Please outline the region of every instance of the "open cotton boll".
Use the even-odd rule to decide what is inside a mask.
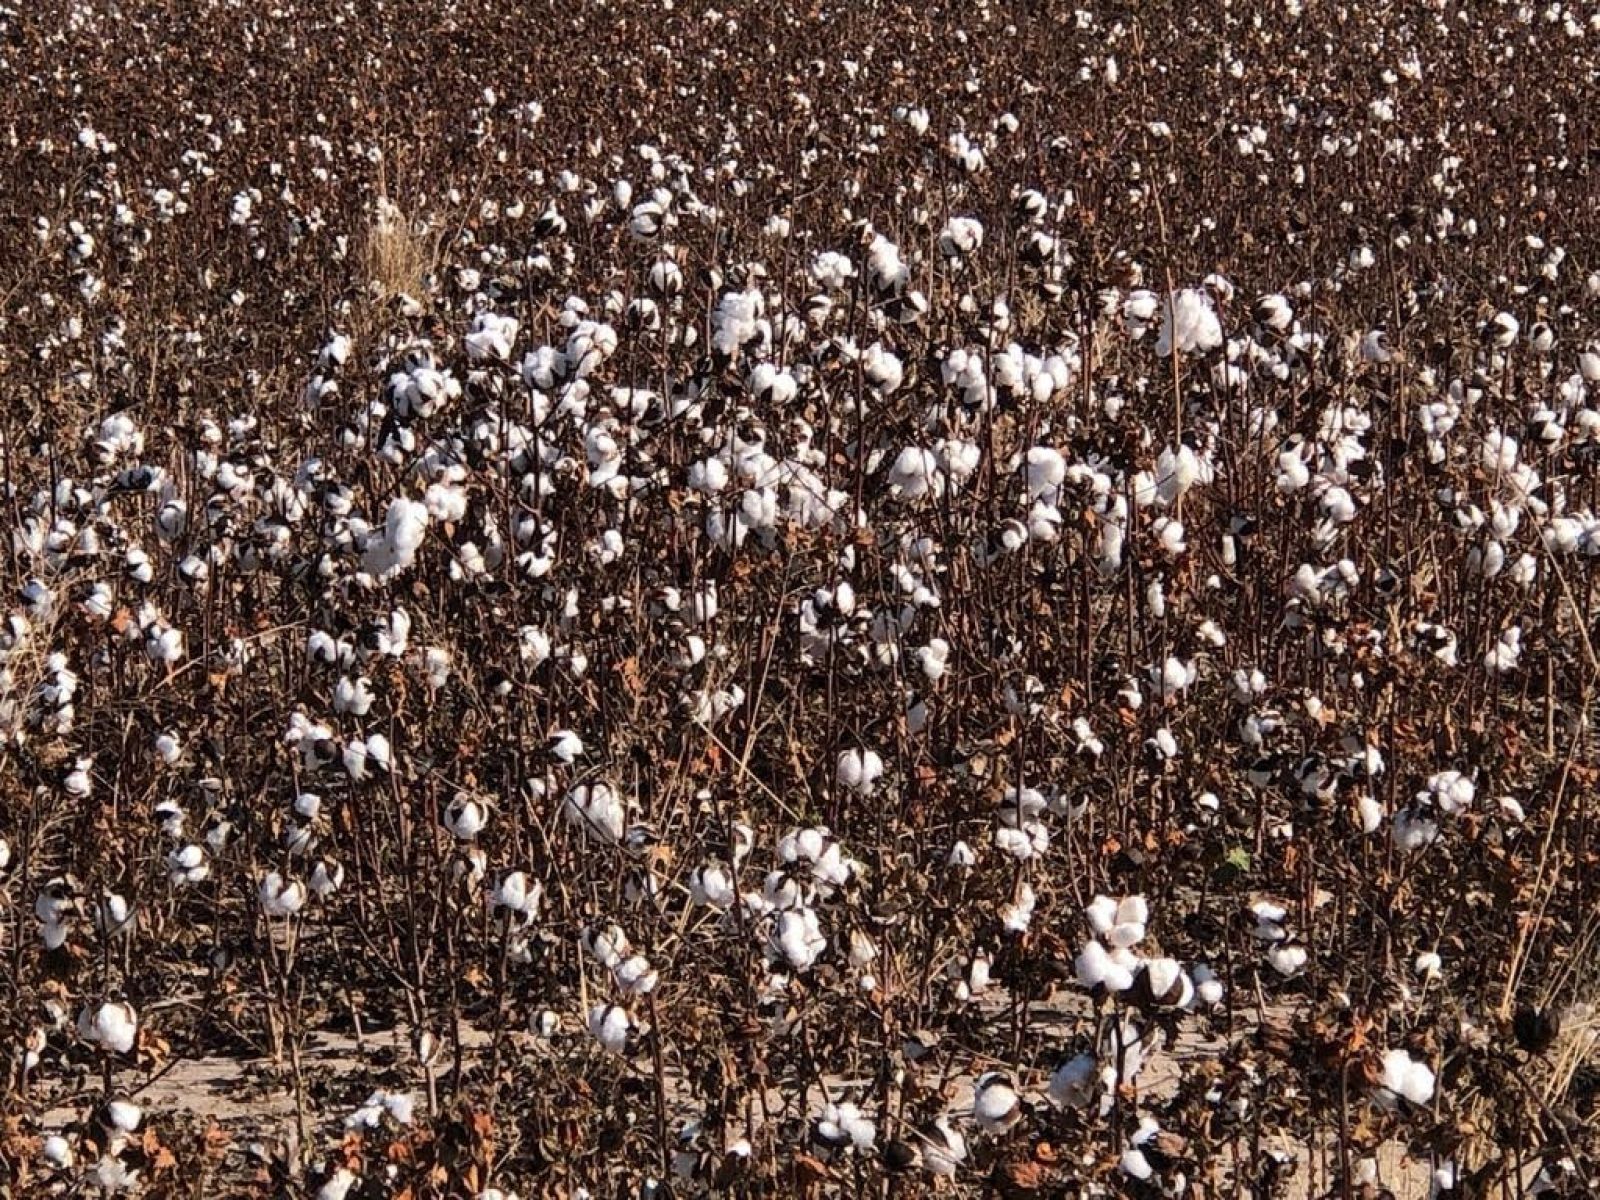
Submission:
[[[952,217],[946,224],[940,235],[939,243],[941,252],[946,258],[959,258],[973,254],[982,246],[984,232],[982,224],[975,219],[964,217]]]
[[[579,784],[568,791],[563,804],[563,811],[569,824],[593,840],[613,844],[620,842],[624,833],[625,809],[622,800],[607,783]]]
[[[1308,960],[1308,953],[1304,946],[1296,943],[1280,942],[1270,946],[1267,951],[1267,961],[1276,973],[1286,978],[1299,974],[1304,968]]]
[[[1370,794],[1364,794],[1357,799],[1357,818],[1363,833],[1369,835],[1376,832],[1381,826],[1384,815],[1383,805]]]
[[[1486,654],[1484,660],[1485,668],[1492,674],[1499,675],[1512,673],[1518,666],[1522,650],[1522,630],[1518,627],[1514,626],[1502,633],[1496,643]]]
[[[696,868],[689,876],[690,897],[695,904],[710,907],[722,911],[731,908],[735,895],[734,885],[726,870],[719,865],[710,864]]]
[[[1439,838],[1440,825],[1423,812],[1415,808],[1408,807],[1395,813],[1391,835],[1394,846],[1404,852],[1412,852],[1425,848]]]
[[[847,1145],[859,1151],[872,1150],[876,1140],[876,1124],[864,1116],[857,1105],[850,1102],[826,1103],[816,1125],[818,1137],[829,1146],[841,1148]]]
[[[961,1133],[951,1125],[948,1118],[940,1117],[935,1120],[926,1135],[926,1141],[920,1147],[922,1167],[936,1178],[953,1178],[967,1158],[967,1148],[965,1140]]]
[[[1162,325],[1156,349],[1159,356],[1167,357],[1175,348],[1184,355],[1204,354],[1221,346],[1223,342],[1221,325],[1211,300],[1202,290],[1183,289],[1170,296],[1162,308]]]
[[[975,1122],[985,1133],[1000,1134],[1012,1129],[1022,1118],[1021,1103],[1012,1078],[1004,1072],[990,1071],[979,1076],[975,1083],[972,1114]]]
[[[610,1054],[619,1055],[624,1052],[632,1021],[627,1011],[618,1005],[601,1003],[591,1007],[587,1016],[587,1027],[592,1037]]]
[[[1382,1060],[1382,1069],[1377,1096],[1380,1102],[1392,1105],[1402,1100],[1418,1106],[1424,1106],[1432,1100],[1435,1089],[1435,1074],[1426,1063],[1416,1061],[1403,1049],[1392,1049],[1385,1053]]]
[[[139,1127],[143,1117],[142,1108],[130,1101],[116,1098],[106,1105],[105,1115],[106,1119],[113,1129],[123,1134],[132,1133]]]
[[[613,970],[613,975],[619,990],[626,995],[647,995],[655,989],[659,980],[658,973],[644,956],[635,954],[617,963]]]
[[[363,569],[374,576],[385,578],[409,569],[414,564],[416,555],[424,540],[429,522],[428,510],[424,504],[397,496],[388,506],[382,537],[368,546],[363,559]]]
[[[542,886],[538,880],[530,880],[522,871],[512,871],[505,876],[490,895],[490,908],[503,909],[525,921],[531,921],[537,917],[542,899]]]
[[[62,1135],[54,1134],[44,1138],[41,1147],[41,1156],[48,1165],[58,1170],[68,1170],[74,1165],[75,1158],[70,1141]]]
[[[938,498],[944,491],[944,476],[939,467],[939,460],[933,451],[917,447],[906,447],[898,455],[890,471],[889,481],[895,495],[910,503],[926,497]]]
[[[475,362],[490,361],[509,361],[520,326],[516,319],[487,312],[482,312],[475,316],[472,329],[463,339],[470,360]]]
[[[1044,500],[1054,504],[1058,499],[1067,471],[1065,459],[1060,452],[1049,446],[1036,445],[1027,450],[1024,469],[1025,480],[1029,501]]]
[[[1047,1088],[1047,1093],[1053,1102],[1063,1108],[1085,1108],[1096,1096],[1098,1089],[1099,1068],[1098,1059],[1091,1053],[1082,1053],[1058,1065],[1050,1077]]]
[[[1141,1181],[1148,1181],[1153,1175],[1153,1168],[1142,1150],[1136,1147],[1128,1147],[1119,1159],[1119,1169],[1130,1178]]]
[[[803,972],[810,969],[827,947],[827,938],[821,931],[818,917],[813,909],[801,907],[780,912],[775,922],[772,937],[775,948],[794,970]]]
[[[1182,1008],[1189,1007],[1195,996],[1194,984],[1177,960],[1163,957],[1147,960],[1143,969],[1143,982],[1151,1000],[1159,1004]]]
[[[1097,895],[1085,911],[1094,932],[1115,947],[1131,947],[1143,939],[1149,916],[1148,904],[1142,895],[1133,895],[1115,901],[1108,897]]]
[[[124,1054],[131,1052],[137,1036],[138,1018],[133,1006],[125,1002],[108,1002],[83,1009],[77,1021],[78,1037],[111,1053]]]
[[[268,872],[258,887],[258,898],[263,914],[269,917],[288,917],[298,912],[304,907],[307,897],[307,889],[303,882],[296,880],[285,880],[278,871]]]
[[[841,753],[838,759],[836,779],[841,786],[860,795],[871,795],[884,772],[884,766],[880,755],[874,750],[851,749]]]
[[[1134,984],[1134,974],[1132,969],[1116,961],[1100,942],[1091,939],[1076,958],[1074,966],[1077,980],[1082,985],[1089,988],[1104,987],[1108,992],[1117,993],[1129,990]]]
[[[1429,777],[1425,793],[1419,794],[1419,799],[1432,798],[1440,810],[1451,816],[1471,808],[1475,800],[1476,790],[1472,779],[1457,770],[1445,770]]]
[[[886,396],[897,390],[903,382],[904,368],[900,358],[883,347],[882,343],[874,342],[863,353],[860,361],[864,377],[873,387]]]

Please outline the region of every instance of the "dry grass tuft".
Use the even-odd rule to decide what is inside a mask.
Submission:
[[[376,218],[367,231],[362,258],[365,275],[385,299],[404,296],[419,300],[427,294],[426,279],[436,268],[439,248],[437,232],[429,223],[410,221],[399,205],[386,197],[378,201]]]

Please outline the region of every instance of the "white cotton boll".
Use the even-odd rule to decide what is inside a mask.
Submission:
[[[1132,988],[1134,981],[1134,972],[1128,967],[1116,961],[1100,942],[1091,939],[1077,956],[1074,963],[1076,978],[1081,985],[1091,988],[1103,987],[1110,993],[1124,992]]]
[[[610,1054],[619,1055],[624,1052],[632,1022],[626,1010],[615,1004],[597,1004],[590,1009],[587,1018],[587,1027],[592,1037]]]
[[[922,1167],[936,1178],[953,1178],[968,1155],[965,1139],[949,1122],[948,1118],[941,1117],[934,1122],[933,1129],[926,1142],[920,1147]]]
[[[1522,632],[1519,627],[1513,626],[1501,634],[1495,645],[1486,653],[1484,661],[1486,669],[1492,674],[1508,674],[1516,669],[1520,661]]]
[[[904,377],[904,367],[900,358],[883,347],[882,343],[874,342],[862,355],[860,360],[864,378],[880,393],[886,396],[897,390],[902,384]]]
[[[862,970],[876,960],[878,953],[878,948],[871,938],[861,930],[852,930],[849,939],[848,959],[851,965],[858,970]]]
[[[1187,662],[1175,656],[1170,656],[1158,667],[1152,667],[1150,671],[1152,682],[1160,694],[1166,699],[1176,696],[1194,684],[1197,678],[1197,670],[1193,661]]]
[[[976,865],[977,857],[975,853],[965,841],[957,841],[952,848],[946,860],[949,866],[959,869],[969,869]]]
[[[568,823],[596,841],[613,844],[620,842],[624,831],[625,811],[622,800],[607,783],[599,783],[577,785],[568,791],[563,806]]]
[[[1001,1134],[1015,1126],[1021,1119],[1021,1103],[1011,1078],[1003,1072],[990,1071],[980,1075],[975,1082],[972,1114],[975,1122],[986,1133]]]
[[[1369,835],[1375,833],[1381,826],[1384,814],[1383,806],[1371,794],[1364,794],[1357,800],[1357,810],[1359,822],[1363,833]]]
[[[493,361],[509,361],[520,326],[516,319],[487,312],[482,312],[475,316],[472,329],[463,340],[470,361],[476,362]]]
[[[1505,547],[1500,541],[1491,539],[1482,548],[1474,547],[1468,554],[1468,568],[1474,575],[1487,579],[1497,578],[1503,571],[1506,559]]]
[[[1144,1153],[1136,1147],[1129,1147],[1122,1155],[1119,1161],[1119,1169],[1129,1177],[1141,1181],[1147,1181],[1152,1177],[1154,1170]]]
[[[1403,1100],[1418,1106],[1427,1105],[1433,1098],[1436,1082],[1434,1072],[1426,1063],[1415,1061],[1405,1050],[1393,1049],[1385,1053],[1382,1060],[1382,1073],[1379,1085],[1380,1099],[1391,1104]]]
[[[850,1102],[826,1104],[817,1123],[817,1134],[825,1142],[838,1147],[846,1144],[858,1151],[872,1150],[876,1140],[876,1125],[862,1114],[858,1106]]]
[[[78,760],[73,770],[66,775],[63,784],[66,793],[75,799],[87,799],[92,791],[92,779],[90,773],[92,760],[84,758]]]
[[[1213,1008],[1222,1002],[1225,992],[1224,985],[1211,969],[1203,964],[1196,964],[1191,976],[1195,986],[1194,1007]]]
[[[1281,976],[1287,978],[1299,974],[1304,968],[1308,960],[1308,953],[1303,945],[1279,942],[1269,947],[1267,951],[1267,959],[1270,966]]]
[[[624,957],[632,953],[630,942],[623,930],[614,923],[598,929],[591,928],[584,931],[581,939],[584,947],[594,960],[610,971],[620,964]]]
[[[359,1182],[359,1177],[345,1166],[339,1166],[332,1171],[316,1192],[316,1200],[346,1200],[350,1192]]]
[[[1419,954],[1414,961],[1414,970],[1416,974],[1430,981],[1438,977],[1442,969],[1442,958],[1437,952],[1427,951]]]
[[[635,954],[617,963],[613,969],[613,976],[620,991],[626,995],[646,995],[653,991],[659,982],[659,975],[644,956]]]
[[[1519,449],[1517,440],[1499,429],[1493,429],[1484,437],[1480,450],[1480,466],[1484,473],[1493,476],[1501,476],[1512,472],[1517,465]]]
[[[469,842],[477,838],[488,825],[488,810],[485,804],[463,794],[457,794],[446,809],[444,823],[447,830],[460,841]]]
[[[1258,900],[1250,905],[1249,912],[1257,923],[1253,934],[1258,940],[1270,942],[1283,941],[1287,935],[1282,927],[1287,918],[1287,910],[1281,905],[1268,900]]]
[[[370,681],[364,677],[359,677],[353,681],[349,677],[345,676],[340,678],[334,692],[333,703],[336,712],[360,717],[368,714],[373,703]]]
[[[210,869],[203,848],[195,844],[189,844],[168,854],[166,863],[169,881],[175,886],[184,886],[196,884],[209,877]]]
[[[134,924],[132,907],[123,895],[113,892],[106,895],[95,911],[95,925],[105,936],[114,937],[130,931]]]
[[[1328,519],[1337,524],[1346,524],[1354,520],[1356,513],[1356,504],[1350,493],[1341,487],[1334,486],[1326,489],[1321,496],[1319,503],[1321,509]]]
[[[1167,357],[1175,348],[1184,355],[1203,354],[1222,346],[1223,338],[1220,322],[1210,299],[1204,292],[1193,289],[1183,289],[1172,295],[1162,307],[1162,325],[1156,349],[1158,356]]]
[[[1028,449],[1024,468],[1026,485],[1030,501],[1046,500],[1052,503],[1056,501],[1066,477],[1066,463],[1059,451],[1047,446],[1035,446]]]
[[[1059,1106],[1065,1108],[1084,1108],[1095,1098],[1098,1080],[1098,1060],[1093,1054],[1082,1053],[1060,1064],[1052,1073],[1047,1089],[1050,1099]]]
[[[881,234],[875,234],[868,248],[868,275],[873,284],[879,291],[897,293],[903,291],[910,279],[910,270],[903,260],[898,247]]]
[[[176,735],[169,732],[162,732],[156,737],[154,746],[157,757],[166,765],[172,765],[176,763],[182,754],[182,746]]]
[[[713,456],[697,462],[691,467],[688,478],[688,486],[693,490],[709,496],[720,493],[729,483],[729,473],[726,463],[720,458]]]
[[[948,661],[950,653],[950,644],[944,639],[935,637],[928,644],[918,649],[915,656],[925,676],[930,683],[938,683],[944,676],[948,668]]]
[[[779,913],[773,930],[772,939],[777,951],[793,970],[803,972],[809,970],[827,947],[827,938],[822,934],[816,912],[810,908],[803,907]]]
[[[938,466],[938,459],[932,451],[916,447],[906,447],[898,455],[891,469],[889,478],[894,494],[905,501],[913,502],[929,496],[936,498],[942,495],[944,490],[944,477]]]
[[[835,251],[825,251],[818,254],[813,261],[810,268],[813,279],[823,288],[834,291],[846,289],[849,280],[855,277],[856,273],[855,267],[848,257]]]
[[[1036,904],[1036,897],[1033,887],[1024,881],[1018,888],[1015,898],[1003,907],[1000,914],[1003,928],[1009,933],[1020,935],[1028,930]]]
[[[1410,853],[1430,845],[1438,839],[1438,823],[1419,811],[1403,808],[1395,814],[1394,829],[1389,831],[1396,849]]]
[[[1176,960],[1164,957],[1147,960],[1144,966],[1144,982],[1152,999],[1159,1003],[1181,1008],[1188,1008],[1195,996],[1194,984]]]
[[[363,560],[363,567],[368,573],[381,577],[393,575],[410,568],[425,537],[429,519],[426,505],[401,497],[396,497],[387,508],[383,536],[366,550]]]
[[[968,256],[974,253],[982,246],[984,232],[982,224],[975,219],[962,217],[952,217],[946,224],[940,235],[939,243],[941,252],[946,258],[958,258]]]
[[[968,966],[967,983],[971,995],[977,995],[987,990],[990,982],[992,961],[987,952],[980,948],[973,956]]]
[[[1418,796],[1420,800],[1430,797],[1446,815],[1455,815],[1472,807],[1476,794],[1475,785],[1471,778],[1456,770],[1447,770],[1430,775],[1425,792]]]
[[[446,524],[463,521],[468,510],[468,500],[465,490],[458,486],[445,483],[434,483],[427,488],[424,497],[424,505],[431,519]]]
[[[313,869],[310,884],[310,891],[322,900],[334,894],[341,888],[344,878],[344,869],[341,864],[334,862],[318,861]]]
[[[452,667],[452,659],[449,651],[441,647],[429,646],[423,652],[423,669],[425,678],[431,689],[438,690],[444,688],[449,680]]]
[[[547,746],[552,757],[563,764],[570,765],[584,754],[584,744],[578,734],[570,730],[559,730],[550,736]]]
[[[884,772],[884,765],[878,753],[873,750],[852,749],[839,754],[836,777],[839,784],[848,790],[863,796],[871,795]]]
[[[71,1144],[65,1136],[55,1134],[44,1138],[41,1148],[41,1156],[48,1165],[58,1170],[68,1170],[73,1166],[75,1159]]]
[[[1161,580],[1157,579],[1151,582],[1146,589],[1146,606],[1152,617],[1158,620],[1162,619],[1166,614],[1165,591]]]
[[[1154,475],[1158,503],[1165,507],[1170,507],[1184,497],[1197,482],[1201,482],[1207,475],[1206,466],[1189,446],[1181,444],[1176,450],[1169,446],[1164,448],[1157,460]]]
[[[297,880],[286,881],[278,871],[268,873],[262,880],[258,890],[258,898],[263,914],[269,917],[287,917],[299,912],[304,906],[307,896],[305,884]]]
[[[133,1006],[125,1002],[107,1002],[95,1007],[88,1007],[81,1012],[77,1022],[77,1031],[80,1038],[112,1053],[126,1054],[132,1051],[137,1036],[138,1018]]]
[[[733,882],[727,871],[719,865],[712,864],[696,868],[689,876],[689,888],[692,901],[696,904],[724,911],[731,907],[735,898],[735,890]]]
[[[1185,530],[1182,522],[1171,518],[1161,517],[1152,523],[1152,532],[1156,535],[1161,552],[1170,559],[1176,559],[1186,551]]]

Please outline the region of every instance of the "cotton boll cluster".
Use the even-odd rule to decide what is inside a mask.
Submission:
[[[1341,1164],[1322,1187],[1459,1190],[1541,1095],[1566,1132],[1548,1158],[1582,1159],[1582,1091],[1545,1086],[1579,1045],[1586,951],[1584,797],[1592,788],[1592,563],[1600,554],[1600,277],[1586,212],[1597,22],[1580,7],[1305,5],[1057,13],[1046,54],[1019,52],[1038,16],[1010,0],[916,11],[758,6],[586,10],[543,39],[430,0],[356,21],[286,0],[271,8],[77,5],[55,28],[6,42],[18,88],[7,122],[21,248],[0,334],[10,418],[0,430],[11,570],[0,622],[0,908],[14,914],[19,1121],[52,1138],[19,1187],[55,1192],[156,1188],[248,1191],[251,1172],[332,1200],[371,1194],[882,1192],[917,1171],[951,1194],[1176,1193],[1249,1170],[1270,1191],[1291,1159]],[[312,1146],[157,1162],[184,1113],[108,1114],[104,1102],[184,1061],[233,1062],[244,1044],[282,1051]],[[410,124],[307,85],[351,69]],[[1299,1118],[1342,1109],[1350,1082],[1379,1109],[1357,1130]],[[1360,1173],[1406,1143],[1438,1151],[1420,1174]],[[385,1086],[337,1145],[330,1136],[377,1072]],[[95,1115],[55,1132],[39,1104]],[[277,1145],[252,1115],[236,1144]]]

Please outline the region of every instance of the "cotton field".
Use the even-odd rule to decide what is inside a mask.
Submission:
[[[745,1197],[1507,1198],[1593,1196],[1600,1187],[1600,657],[1600,15],[1574,2],[954,3],[456,2],[56,0],[1,9],[0,456],[9,551],[0,610],[0,1192],[7,1196],[294,1197],[304,1200]]]

